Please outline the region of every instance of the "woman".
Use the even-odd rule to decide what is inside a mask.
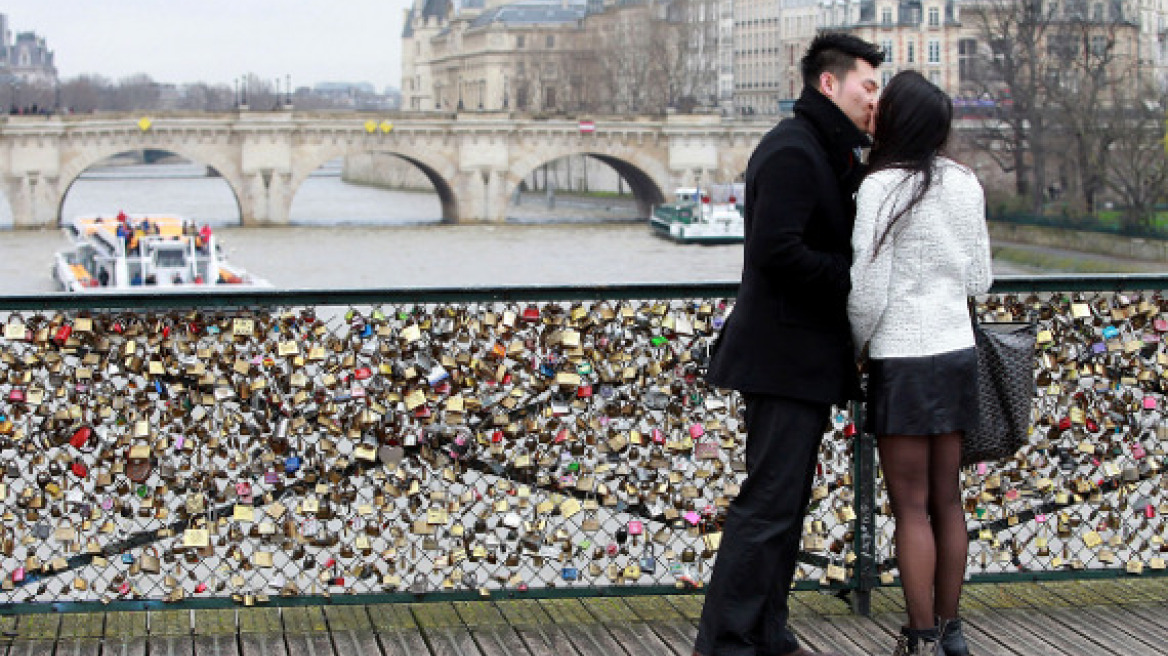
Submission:
[[[868,429],[875,434],[895,522],[895,545],[908,617],[895,654],[968,655],[957,614],[966,565],[968,542],[959,484],[963,432],[977,426],[977,357],[966,297],[987,291],[993,279],[982,189],[972,171],[943,155],[950,129],[953,105],[948,95],[914,71],[903,71],[892,78],[877,104],[870,173],[859,188],[853,243],[852,290],[847,304],[856,345],[868,353]]]

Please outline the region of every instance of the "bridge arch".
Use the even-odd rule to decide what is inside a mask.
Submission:
[[[419,169],[432,184],[440,200],[443,223],[453,223],[459,221],[459,203],[453,187],[450,181],[454,174],[453,163],[436,161],[432,158],[407,150],[382,147],[370,148],[362,148],[338,144],[333,147],[313,149],[312,153],[298,153],[295,159],[289,184],[288,203],[288,211],[290,211],[292,201],[302,185],[312,173],[328,162],[339,157],[364,154],[393,156],[409,163]]]
[[[243,200],[243,179],[235,162],[223,155],[221,150],[209,148],[191,148],[182,144],[166,143],[150,144],[149,149],[172,153],[195,163],[213,168],[227,184],[230,190],[242,223],[246,215]],[[111,144],[107,146],[87,149],[64,158],[60,172],[58,190],[53,204],[56,222],[60,224],[64,219],[62,213],[68,192],[86,170],[105,160],[118,155],[143,150],[139,147],[128,148]]]
[[[639,216],[648,217],[651,213],[652,207],[665,201],[664,188],[669,177],[661,161],[649,154],[639,152],[615,154],[600,149],[580,147],[551,150],[539,150],[529,152],[514,161],[506,178],[504,198],[509,198],[531,171],[544,164],[565,157],[581,155],[594,158],[610,166],[625,180],[636,199]]]

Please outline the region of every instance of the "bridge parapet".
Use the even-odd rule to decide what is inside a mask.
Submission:
[[[243,224],[286,224],[295,192],[309,174],[329,159],[360,153],[394,154],[420,168],[431,181],[442,202],[444,220],[451,222],[503,222],[508,199],[521,180],[534,168],[564,156],[589,154],[613,166],[627,180],[645,215],[674,188],[699,181],[722,182],[738,178],[756,141],[771,126],[711,116],[673,116],[653,118],[594,117],[588,130],[576,119],[554,117],[541,119],[503,114],[470,114],[444,115],[270,112],[235,112],[214,114],[154,112],[143,114],[110,114],[33,117],[14,116],[0,121],[0,175],[17,227],[41,227],[58,223],[66,191],[84,170],[110,156],[129,151],[151,149],[170,151],[217,170],[238,200]]]

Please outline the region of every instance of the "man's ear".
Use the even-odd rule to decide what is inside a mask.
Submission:
[[[834,74],[828,71],[822,71],[819,77],[819,90],[826,96],[833,99],[838,90],[838,80]]]

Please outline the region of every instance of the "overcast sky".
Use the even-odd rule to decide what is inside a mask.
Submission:
[[[389,85],[400,87],[400,38],[404,10],[413,0],[103,0],[9,0],[0,4],[0,12],[8,15],[9,29],[14,33],[32,31],[46,38],[62,80],[91,72],[115,79],[142,72],[159,82],[179,83],[199,81],[232,85],[235,78],[247,73],[282,81],[290,73],[294,86],[310,86],[318,82],[370,82],[380,90]]]

